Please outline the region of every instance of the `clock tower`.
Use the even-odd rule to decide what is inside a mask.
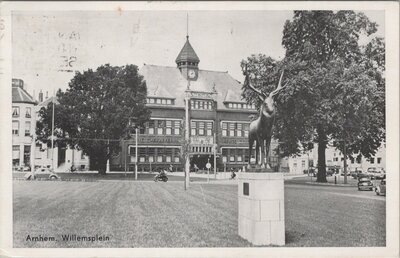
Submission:
[[[181,50],[175,61],[183,77],[188,80],[193,81],[197,80],[198,76],[198,63],[199,65],[200,60],[194,50],[189,41],[189,36],[186,36],[187,39],[185,44]]]

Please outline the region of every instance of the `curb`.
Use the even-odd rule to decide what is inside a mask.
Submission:
[[[356,185],[342,184],[325,183],[314,182],[304,182],[307,184],[317,185],[326,186],[331,186],[346,187],[357,187]]]

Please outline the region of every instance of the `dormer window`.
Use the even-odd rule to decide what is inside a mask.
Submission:
[[[242,109],[255,110],[256,108],[254,104],[239,103],[229,102],[225,102],[225,106],[230,109]]]
[[[174,99],[168,98],[162,98],[149,97],[147,98],[147,102],[148,104],[165,105],[174,105]]]

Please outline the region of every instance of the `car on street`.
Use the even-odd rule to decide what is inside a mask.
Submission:
[[[370,177],[361,177],[363,178],[359,178],[358,184],[356,185],[358,185],[358,189],[359,191],[364,190],[368,190],[372,191],[374,187],[373,183],[372,182]]]
[[[356,179],[358,178],[361,173],[362,175],[362,171],[361,169],[358,169],[350,171],[350,176],[355,179]]]
[[[366,174],[368,174],[373,179],[383,179],[385,176],[385,172],[383,168],[370,167],[369,169],[368,167]]]
[[[382,179],[378,185],[377,185],[375,189],[375,193],[378,195],[386,195],[386,179]]]
[[[50,168],[46,167],[40,167],[36,169],[34,175],[34,179],[44,179],[55,180],[60,179],[60,176],[53,172]],[[32,172],[29,172],[24,175],[25,179],[28,180],[33,179],[32,174]]]

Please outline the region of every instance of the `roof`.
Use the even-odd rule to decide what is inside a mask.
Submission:
[[[181,61],[185,61],[198,62],[196,63],[200,62],[200,60],[194,50],[189,41],[189,39],[187,36],[187,40],[177,57],[175,61],[177,63]]]
[[[34,104],[38,104],[34,100],[31,95],[22,88],[17,86],[13,86],[12,89],[12,103],[23,103]]]
[[[140,70],[141,73],[146,81],[148,92],[148,97],[158,97],[171,98],[175,99],[175,106],[180,107],[184,107],[185,90],[187,89],[187,81],[181,74],[179,68],[175,67],[160,66],[154,65],[144,65]],[[224,103],[225,102],[235,102],[246,103],[241,97],[242,86],[238,81],[233,78],[226,72],[199,70],[198,80],[190,82],[190,88],[192,91],[205,92],[213,92],[214,88],[217,92],[217,99],[218,109],[226,109]]]

